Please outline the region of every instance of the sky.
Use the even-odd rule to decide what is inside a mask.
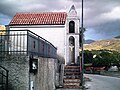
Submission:
[[[84,0],[82,1],[84,1],[84,20],[83,24],[86,30],[84,34],[85,35],[85,39],[99,40],[104,39],[110,39],[117,36],[120,36],[120,0]],[[79,17],[81,21],[81,1],[83,0],[6,0],[1,0],[0,3],[0,24],[4,25],[8,25],[10,21],[17,12],[69,12],[70,7],[74,4]]]

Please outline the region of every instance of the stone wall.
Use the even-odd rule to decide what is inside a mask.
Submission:
[[[4,67],[8,70],[9,70],[9,90],[55,90],[56,86],[58,87],[60,85],[60,81],[63,81],[61,80],[60,79],[60,75],[58,61],[57,59],[47,58],[37,57],[38,61],[38,69],[36,74],[32,73],[29,73],[29,56],[21,55],[14,55],[10,56],[6,56],[0,60],[0,65]],[[33,86],[31,89],[31,82],[33,82]]]
[[[7,56],[9,55],[5,56],[4,58],[0,58],[0,65],[4,67],[8,70],[9,70],[9,74],[8,78],[9,82],[8,81],[9,87],[8,85],[9,90],[29,90],[29,60],[27,56],[23,55],[15,55],[9,56],[11,55]]]

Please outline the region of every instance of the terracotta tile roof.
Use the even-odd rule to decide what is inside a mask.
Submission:
[[[9,24],[10,25],[64,25],[66,20],[67,14],[68,13],[62,12],[45,12],[41,13],[17,13],[13,18]]]

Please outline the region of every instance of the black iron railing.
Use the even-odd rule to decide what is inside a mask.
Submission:
[[[3,67],[1,65],[0,68],[0,90],[8,90],[8,73],[9,71]]]
[[[48,41],[44,39],[38,35],[34,33],[29,30],[0,30],[0,50],[1,56],[4,56],[6,54],[20,54],[35,55],[39,56],[44,57],[56,58],[57,55],[56,54],[57,50],[56,47],[55,47]]]

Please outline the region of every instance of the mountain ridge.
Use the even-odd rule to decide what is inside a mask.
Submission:
[[[112,50],[120,52],[120,38],[112,38],[114,39],[102,40],[96,41],[90,44],[86,45],[84,45],[84,50],[104,50],[102,49]]]
[[[116,38],[120,38],[120,34],[119,36],[114,37]]]
[[[96,41],[91,39],[90,39],[86,39],[88,40],[85,40],[84,44],[90,44]]]

